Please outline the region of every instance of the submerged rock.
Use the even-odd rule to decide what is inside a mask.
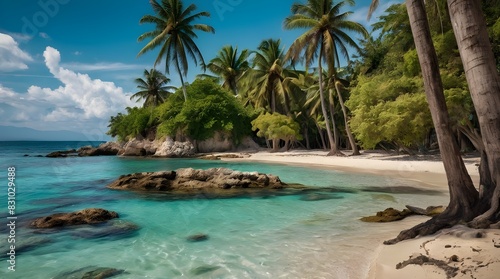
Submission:
[[[205,234],[196,234],[194,235],[188,236],[187,239],[190,242],[198,242],[205,241],[209,239],[209,236]]]
[[[319,201],[324,200],[339,199],[343,199],[343,197],[338,195],[322,193],[309,193],[311,194],[302,195],[302,198],[301,196],[300,200],[305,201]]]
[[[116,239],[120,239],[134,236],[140,228],[139,226],[133,223],[125,221],[117,220],[113,220],[102,225],[92,226],[91,228],[85,227],[74,231],[71,235],[76,237],[88,239],[105,238]]]
[[[108,278],[124,273],[124,270],[116,269],[115,268],[103,267],[89,266],[76,270],[62,273],[54,277],[54,279],[101,279]]]
[[[118,214],[114,211],[110,211],[98,208],[91,208],[75,212],[67,213],[57,213],[49,216],[38,218],[31,222],[30,226],[37,228],[50,228],[68,226],[74,225],[91,224],[95,224],[104,222],[114,218],[118,218]]]
[[[246,172],[236,171],[225,168],[212,168],[205,170],[197,170],[189,168],[172,171],[137,173],[120,176],[117,180],[108,185],[108,188],[114,189],[125,190],[151,191],[176,193],[183,194],[198,194],[203,191],[212,192],[219,192],[230,189],[280,189],[286,186],[277,176],[263,174],[256,172]]]
[[[52,152],[46,155],[46,157],[51,158],[65,157],[72,156],[76,156],[78,155],[76,150],[75,149],[71,149],[71,150],[62,151],[58,151]]]
[[[211,272],[212,272],[221,268],[220,266],[203,265],[192,269],[190,271],[191,274],[197,276]]]

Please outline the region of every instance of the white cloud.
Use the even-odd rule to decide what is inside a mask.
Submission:
[[[0,71],[4,71],[6,72],[10,71],[23,70],[28,69],[28,65],[25,63],[33,61],[33,58],[27,53],[20,49],[17,43],[12,36],[0,32]]]
[[[3,32],[6,34],[10,36],[17,42],[21,42],[21,43],[30,41],[32,38],[32,36],[25,34],[21,33],[9,32]]]
[[[72,53],[77,56],[84,54],[83,53],[79,51],[76,51]]]
[[[127,70],[144,69],[148,67],[144,65],[135,64],[113,63],[107,63],[105,62],[90,64],[74,62],[75,63],[66,63],[61,65],[74,71],[114,71]]]
[[[45,39],[49,39],[50,37],[47,33],[41,32],[39,34],[40,37]]]
[[[19,93],[0,85],[0,125],[8,125],[23,126],[41,130],[66,130],[97,134],[106,133],[108,121],[111,116],[124,111],[127,106],[137,105],[129,99],[130,93],[125,93],[122,88],[117,86],[112,82],[108,82],[97,79],[92,79],[89,75],[75,72],[60,66],[61,57],[59,51],[51,47],[47,47],[43,54],[47,68],[54,77],[60,81],[62,85],[57,88],[44,88],[34,85],[30,86],[26,93]]]

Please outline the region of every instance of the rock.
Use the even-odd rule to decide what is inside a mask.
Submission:
[[[226,133],[220,132],[215,132],[211,138],[201,141],[196,141],[196,146],[197,152],[203,153],[218,152],[225,152],[234,150],[233,142],[230,135]]]
[[[213,168],[205,170],[197,170],[189,168],[172,171],[137,173],[120,176],[117,180],[108,185],[108,188],[123,190],[154,191],[159,191],[180,194],[198,194],[201,192],[207,192],[220,193],[228,189],[280,189],[286,186],[277,176],[270,175],[254,172],[244,172],[236,171],[225,168]]]
[[[216,270],[221,268],[220,266],[216,266],[205,265],[201,266],[191,269],[190,272],[192,275],[197,276],[211,272],[215,271]]]
[[[146,156],[155,154],[156,151],[159,144],[157,141],[150,141],[146,139],[133,139],[125,144],[123,148],[124,149],[120,151],[119,155],[126,156]]]
[[[418,207],[407,205],[406,204],[407,209],[408,209],[412,212],[419,215],[434,216],[439,214],[443,212],[446,208],[447,207],[441,206],[430,206],[425,209],[420,208]]]
[[[397,210],[392,208],[388,208],[383,211],[377,212],[376,216],[363,217],[359,220],[366,222],[389,222],[401,220],[407,217],[408,216],[415,214],[406,208],[402,211]]]
[[[121,152],[123,148],[122,147],[119,143],[115,142],[107,142],[101,144],[97,147],[88,146],[82,147],[77,150],[79,156],[111,156],[116,155],[120,152]]]
[[[174,141],[170,138],[167,138],[156,150],[153,156],[162,157],[182,158],[187,157],[193,157],[195,153],[195,149],[192,143],[188,142],[182,142]]]
[[[209,236],[205,234],[196,234],[187,237],[187,241],[192,242],[198,242],[205,241],[209,239]]]
[[[116,239],[120,239],[134,236],[140,228],[139,226],[133,223],[125,221],[119,220],[112,220],[103,225],[96,226],[92,226],[91,228],[84,227],[73,232],[71,235],[76,237],[90,239],[103,238]]]
[[[71,150],[62,151],[58,151],[52,152],[46,155],[46,157],[53,158],[65,157],[72,156],[77,156],[77,152],[75,149],[71,149]]]
[[[326,200],[337,199],[341,199],[344,197],[337,195],[321,193],[309,193],[311,194],[302,195],[302,198],[301,196],[300,200],[305,201],[317,201]]]
[[[101,279],[108,278],[124,273],[124,270],[114,269],[116,268],[102,267],[89,266],[76,270],[62,273],[53,278],[56,279]]]
[[[108,211],[103,209],[97,208],[91,208],[75,212],[67,213],[57,213],[49,216],[38,218],[31,222],[30,226],[37,228],[50,228],[68,226],[86,224],[92,224],[101,223],[109,220],[114,218],[118,218],[118,214],[113,211]]]

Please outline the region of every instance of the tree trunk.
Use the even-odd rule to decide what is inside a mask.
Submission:
[[[316,126],[318,130],[318,134],[319,134],[322,146],[325,151],[327,149],[326,142],[324,138],[323,132],[321,128],[317,122],[315,121]]]
[[[183,92],[185,103],[187,100],[187,93],[186,88],[184,82],[183,75],[182,75],[178,59],[177,60],[177,56],[175,59],[176,63],[176,65],[179,75]]]
[[[338,82],[334,79],[335,86],[341,107],[342,109],[345,122],[345,127],[348,138],[353,151],[352,155],[354,156],[361,155],[358,148],[352,133],[349,126],[347,111],[342,97],[340,91],[338,87]]]
[[[475,208],[479,195],[475,188],[463,162],[458,145],[452,132],[444,95],[437,57],[432,41],[423,0],[406,0],[406,4],[413,36],[415,43],[424,82],[424,87],[438,141],[441,156],[447,177],[450,194],[450,203],[444,212],[424,223],[402,232],[394,239],[384,242],[386,244],[393,244],[406,239],[413,238],[419,235],[426,235],[434,233],[443,228],[452,226],[462,221],[470,221],[475,215]]]
[[[334,116],[335,109],[334,106],[334,101],[331,87],[329,90],[329,109],[330,117],[332,124],[333,133],[333,137],[335,145],[332,149],[332,151],[330,151],[331,155],[342,156],[346,156],[340,151],[340,147],[339,142],[340,142],[339,135]]]
[[[499,211],[500,187],[500,77],[497,71],[494,57],[489,39],[480,1],[462,0],[447,0],[448,6],[453,28],[458,46],[470,92],[478,118],[485,151],[486,162],[489,173],[483,170],[481,175],[489,175],[490,177],[481,179],[492,184],[481,186],[492,189],[483,192],[489,193],[492,197],[482,197],[490,200],[490,209],[483,214],[474,219],[472,223],[474,226],[496,220],[491,220]]]
[[[323,117],[324,115],[325,122],[328,138],[330,145],[330,152],[328,153],[328,157],[337,153],[337,150],[335,150],[335,144],[333,136],[331,129],[330,122],[328,119],[328,115],[327,113],[326,106],[324,98],[324,90],[322,72],[322,64],[323,50],[323,46],[321,46],[318,59],[318,64],[319,84],[320,98],[322,111]]]

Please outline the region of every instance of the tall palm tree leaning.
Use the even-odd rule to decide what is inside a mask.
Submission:
[[[232,91],[234,95],[238,95],[238,90],[237,86],[238,82],[244,75],[249,68],[249,64],[248,59],[250,52],[244,48],[238,56],[238,47],[234,48],[231,46],[225,46],[218,52],[217,56],[210,61],[207,66],[208,70],[222,78],[223,82],[222,86]]]
[[[335,3],[331,0],[308,0],[306,4],[296,3],[292,5],[291,11],[293,14],[285,19],[284,24],[284,29],[293,29],[304,28],[309,29],[302,35],[293,42],[287,54],[287,58],[297,61],[301,53],[304,52],[305,63],[308,67],[317,57],[318,61],[319,84],[320,96],[323,115],[325,119],[331,149],[328,155],[335,155],[340,154],[340,150],[335,150],[335,144],[328,117],[324,96],[324,87],[322,73],[322,62],[324,61],[329,69],[333,69],[340,64],[339,53],[347,59],[349,58],[347,45],[359,50],[358,44],[345,32],[353,32],[367,35],[368,33],[364,27],[360,24],[346,19],[352,12],[340,12],[346,3],[354,4],[354,1],[348,0]],[[355,142],[350,144],[355,146]]]
[[[143,34],[137,39],[140,42],[148,38],[152,38],[141,50],[137,55],[140,56],[147,52],[161,45],[160,51],[154,64],[156,66],[165,56],[165,70],[168,75],[172,63],[179,74],[185,100],[187,100],[187,95],[183,77],[187,76],[188,68],[188,55],[197,64],[199,60],[202,66],[205,65],[202,54],[193,39],[197,37],[195,30],[207,32],[215,33],[214,27],[204,24],[193,24],[193,21],[201,17],[210,17],[210,13],[206,12],[202,12],[194,13],[197,8],[194,4],[189,5],[185,10],[182,0],[161,0],[161,4],[156,0],[150,0],[150,3],[156,15],[145,15],[140,19],[140,23],[151,23],[156,24],[156,28]]]
[[[176,90],[176,88],[172,86],[166,86],[171,80],[159,71],[154,68],[150,70],[145,69],[143,74],[145,78],[138,78],[134,80],[136,84],[139,91],[130,97],[131,100],[135,98],[139,101],[139,100],[144,99],[143,107],[153,107],[157,106],[165,101],[169,94],[171,94],[170,90]]]
[[[442,213],[431,219],[408,230],[403,231],[394,239],[384,242],[390,244],[421,235],[432,234],[443,228],[455,225],[460,222],[469,222],[470,226],[485,228],[491,224],[500,221],[499,210],[500,188],[500,78],[494,64],[494,58],[486,29],[486,25],[479,1],[448,0],[450,14],[471,94],[479,120],[485,150],[482,155],[480,169],[480,193],[476,190],[460,156],[459,149],[449,125],[449,118],[446,106],[436,53],[433,44],[423,0],[406,0],[406,4],[424,81],[424,87],[435,127],[443,163],[447,176],[450,194],[450,201],[446,210]],[[371,12],[376,6],[379,1],[372,1]]]

